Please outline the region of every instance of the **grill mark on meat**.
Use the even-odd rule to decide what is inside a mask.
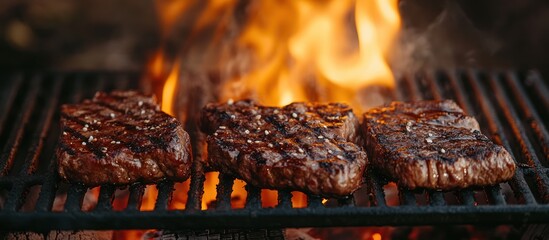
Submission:
[[[61,142],[61,143],[58,144],[58,147],[62,149],[62,150],[67,152],[67,153],[71,155],[75,155],[76,154],[75,150],[68,146],[68,145]]]
[[[110,100],[114,100],[116,102],[122,102],[126,100],[127,100],[127,98],[126,96],[108,95],[103,95],[102,98]],[[152,105],[145,101],[141,101],[138,106],[139,107],[153,109],[158,109],[158,105]],[[105,103],[109,105],[109,104],[102,100],[100,100],[100,102]],[[96,100],[95,102],[99,102],[96,97],[95,101]],[[115,108],[117,109],[116,106]]]
[[[269,115],[264,117],[266,123],[270,124],[276,128],[282,135],[292,135],[287,133],[284,123],[278,122],[276,115]],[[296,119],[291,116],[284,114],[291,121],[296,121],[299,125],[304,127],[308,130],[314,133],[315,136],[322,135],[321,129],[316,127],[311,126],[309,122],[305,121],[300,121]],[[308,157],[312,157],[312,153],[309,145],[303,143],[300,138],[294,137],[294,141],[299,144],[303,144],[304,147],[300,148],[304,151],[303,153]],[[295,156],[290,156],[286,150],[282,148],[277,148],[278,153],[282,155],[286,158],[295,158]],[[351,157],[350,160],[352,161],[355,160],[351,158],[356,157],[349,153],[345,153],[345,157]],[[318,143],[318,137],[313,138],[315,142],[312,144]],[[294,136],[299,135],[299,131],[293,134]],[[325,120],[330,122],[329,118],[323,118]],[[337,116],[340,118],[340,114],[338,112]],[[341,154],[341,152],[336,152],[336,154]],[[330,139],[326,138],[328,141],[332,141]],[[283,114],[282,112],[278,114]]]
[[[482,186],[495,184],[510,179],[514,174],[516,166],[510,154],[502,147],[493,143],[479,131],[478,122],[473,118],[466,115],[452,100],[443,101],[424,101],[404,103],[395,102],[388,106],[372,109],[364,114],[363,133],[366,139],[366,148],[372,159],[373,166],[384,173],[389,177],[398,181],[399,185],[410,188],[429,188],[446,190],[471,186]]]
[[[97,129],[97,125],[96,127],[94,124],[83,121],[75,117],[73,117],[63,113],[61,113],[61,117],[69,120],[78,124],[83,127],[87,125],[88,125],[88,128],[95,130]]]
[[[134,117],[137,115],[129,115],[128,112],[130,112],[129,109],[125,109],[123,110],[109,104],[102,100],[98,100],[93,102],[97,104],[100,106],[104,107],[104,108],[120,114],[124,114],[126,116],[130,117]],[[135,119],[136,118],[132,119],[135,120]]]
[[[92,152],[99,158],[104,158],[106,155],[96,146],[91,142],[88,142],[88,138],[79,133],[75,130],[69,127],[65,127],[64,126],[63,131],[68,133],[75,137],[79,138],[80,140],[81,141],[86,143],[87,144],[83,146]],[[67,145],[64,145],[69,149],[71,149],[71,152],[75,153],[74,149],[73,149]],[[75,154],[70,154],[73,155]]]
[[[157,137],[149,136],[150,135],[145,135],[145,137],[155,146],[144,147],[134,144],[130,142],[129,140],[127,144],[123,139],[115,138],[110,138],[113,140],[118,141],[122,144],[125,144],[131,151],[135,153],[139,153],[147,151],[150,149],[159,147],[164,149],[165,145],[166,144],[161,144]],[[122,126],[127,131],[139,131],[142,129],[138,129],[138,126],[118,121],[111,121],[110,123],[115,125]],[[171,131],[174,128],[170,128]]]
[[[79,104],[62,105],[61,120],[63,133],[60,137],[60,143],[56,152],[59,169],[59,175],[70,182],[81,183],[88,186],[95,186],[106,183],[115,184],[126,184],[141,181],[145,183],[154,183],[166,178],[179,181],[185,180],[190,174],[191,157],[190,140],[188,135],[174,118],[160,111],[153,98],[133,91],[121,92],[116,91],[110,94],[97,93],[92,100],[85,100]],[[128,111],[120,110],[128,107]]]
[[[280,134],[284,135],[288,135],[283,123],[277,120],[278,116],[274,115],[268,115],[261,118],[264,119],[266,124],[269,124],[275,128]],[[288,150],[290,150],[282,144],[281,144],[277,141],[268,141],[271,142],[275,142],[272,149],[276,151],[276,153],[280,154],[284,159],[295,159],[295,156],[291,155]],[[261,163],[263,166],[266,162],[266,160],[259,154],[262,160],[259,160],[258,163]],[[228,125],[232,126],[230,127],[236,127],[236,124],[232,123]],[[227,120],[231,119],[229,115],[230,114],[226,114],[230,118],[227,118]],[[255,156],[252,156],[254,159],[257,154],[253,155]],[[281,114],[283,113],[278,113]]]
[[[79,133],[74,129],[68,127],[64,127],[65,131],[77,137],[83,141],[81,142],[86,142],[85,147],[91,150],[97,157],[102,158],[106,156],[101,150],[92,143],[88,142],[88,138]],[[130,143],[126,143],[123,139],[117,138],[113,136],[107,136],[110,140],[118,142],[124,147],[126,147],[134,153],[139,153],[144,152],[152,148],[150,147],[146,148]],[[60,114],[65,118],[69,120],[77,123],[83,127],[87,125],[89,130],[92,131],[98,130],[99,126],[88,122],[82,121],[75,117],[68,116],[67,114]],[[112,121],[109,123],[119,125],[125,127],[125,130],[136,130],[135,125],[125,124],[118,121]],[[90,114],[86,114],[89,116]]]
[[[271,115],[273,116],[267,116],[265,117],[265,121],[275,127],[281,134],[285,135],[287,134],[283,124],[281,122],[277,121],[277,119],[276,115]]]
[[[88,113],[87,116],[93,116],[94,119],[100,119],[102,123],[110,120],[110,122],[108,123],[117,125],[122,126],[127,130],[134,130],[139,131],[141,127],[127,123],[116,120],[117,119],[112,120],[107,117],[99,118],[100,114],[97,114],[104,109],[124,114],[125,117],[134,117],[130,120],[137,122],[141,121],[136,114],[130,115],[126,114],[129,112],[120,109],[105,102],[100,100],[94,102],[101,106],[105,108],[103,109],[93,110]],[[136,153],[140,153],[145,152],[151,149],[156,147],[165,148],[166,144],[162,142],[162,140],[156,137],[147,135],[148,140],[156,146],[142,147],[138,145],[130,143],[125,143],[125,141],[121,139],[111,136],[110,140],[117,141],[129,148],[132,152]],[[83,126],[88,125],[90,130],[95,130],[99,128],[99,126],[90,122],[81,121],[77,118],[62,114],[65,117],[73,121],[78,123]],[[177,127],[177,123],[171,123],[165,127],[170,131]],[[120,97],[116,96],[115,99],[120,100],[125,98]],[[156,124],[145,125],[145,127],[153,126]],[[145,106],[150,106],[152,105],[146,104],[142,104]]]
[[[260,106],[251,101],[238,101],[231,104],[209,104],[203,109],[201,124],[202,130],[208,134],[208,159],[204,159],[206,165],[215,170],[234,175],[253,185],[264,188],[297,190],[323,196],[338,197],[350,194],[360,186],[363,172],[366,166],[366,155],[359,146],[350,142],[350,138],[357,127],[357,122],[351,110],[345,105],[332,105],[296,103],[281,108]]]
[[[260,152],[254,151],[253,153],[252,151],[251,157],[260,165],[265,165],[267,161],[265,158],[263,158]]]

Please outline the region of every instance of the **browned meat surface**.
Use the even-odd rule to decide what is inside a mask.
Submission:
[[[153,183],[163,179],[184,180],[188,178],[192,159],[189,136],[176,119],[159,110],[158,106],[154,97],[143,95],[134,91],[116,91],[109,94],[98,92],[92,100],[86,100],[79,104],[63,105],[61,109],[61,126],[62,132],[57,152],[59,176],[70,182],[94,186],[102,184],[127,184],[137,182]]]
[[[294,103],[281,108],[262,106],[248,100],[216,104],[209,104],[202,110],[202,127],[204,132],[208,133],[208,158],[205,162],[212,168],[238,177],[253,185],[264,188],[296,190],[324,196],[343,196],[351,194],[360,187],[367,160],[365,152],[356,143],[358,122],[351,109],[347,105],[335,103],[327,104],[305,103]]]
[[[445,190],[473,186],[493,185],[511,178],[515,172],[515,164],[510,154],[502,147],[493,143],[484,135],[480,132],[478,123],[474,118],[465,115],[463,111],[452,100],[443,101],[395,102],[386,107],[375,108],[364,114],[364,131],[366,148],[373,166],[398,182],[398,184],[412,189],[420,187]]]

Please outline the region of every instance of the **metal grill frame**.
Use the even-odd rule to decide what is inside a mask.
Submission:
[[[81,210],[83,198],[88,188],[77,185],[69,185],[64,210],[60,212],[51,212],[57,189],[60,185],[56,172],[54,149],[59,132],[58,124],[60,104],[80,101],[91,96],[97,90],[138,89],[139,74],[119,72],[3,74],[0,87],[0,137],[1,149],[0,162],[0,194],[5,200],[0,210],[0,231],[30,231],[100,229],[184,229],[308,227],[467,224],[516,224],[549,223],[549,135],[547,129],[549,102],[548,84],[536,70],[522,73],[512,71],[481,71],[466,68],[466,70],[424,71],[418,74],[402,74],[390,98],[399,100],[454,99],[466,112],[479,120],[482,131],[497,143],[503,145],[513,155],[519,166],[513,179],[508,183],[514,193],[517,203],[509,203],[502,192],[502,184],[478,189],[465,189],[451,192],[459,201],[459,205],[448,205],[445,197],[448,193],[436,191],[416,192],[399,188],[399,206],[388,206],[383,186],[388,182],[371,171],[365,177],[367,205],[357,205],[354,198],[340,200],[337,207],[325,207],[320,197],[308,196],[307,208],[291,208],[291,192],[279,191],[277,207],[262,209],[260,189],[246,185],[247,195],[244,209],[232,209],[230,199],[234,178],[220,174],[215,209],[200,210],[205,177],[200,164],[195,161],[185,210],[169,210],[168,205],[175,183],[167,181],[157,184],[158,194],[154,211],[139,211],[145,185],[137,184],[129,186],[128,207],[122,211],[114,211],[111,205],[116,186],[101,186],[97,204],[93,210],[86,212]],[[27,212],[21,211],[29,188],[40,185],[41,191],[32,210]],[[195,129],[188,129],[193,139],[193,151],[198,152],[198,133]],[[489,202],[478,206],[474,194],[479,192],[484,193]],[[418,203],[417,194],[427,196],[427,204]]]

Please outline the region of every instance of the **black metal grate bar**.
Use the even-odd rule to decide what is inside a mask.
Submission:
[[[109,185],[103,185],[105,186],[101,186],[98,201],[94,211],[108,211],[112,210],[112,202],[114,195],[115,190],[116,190],[115,186]]]
[[[57,79],[51,82],[52,88],[47,90],[49,94],[40,98],[39,105],[42,100],[46,103],[40,106],[41,111],[39,116],[37,116],[36,126],[38,126],[30,138],[31,141],[29,149],[29,153],[24,161],[24,164],[19,173],[21,175],[28,175],[33,173],[36,169],[42,149],[44,145],[44,141],[46,140],[48,132],[51,128],[53,117],[58,105],[59,96],[61,91],[61,87],[63,83],[63,79]],[[48,81],[48,85],[50,84]],[[39,127],[44,126],[46,127]]]
[[[257,209],[261,208],[261,189],[247,184],[245,187],[245,188],[247,192],[247,197],[245,207],[248,209]]]
[[[142,201],[142,196],[144,195],[145,187],[143,184],[134,184],[129,187],[130,191],[128,202],[126,209],[126,211],[137,211],[140,209]]]
[[[287,191],[278,191],[278,203],[277,207],[284,209],[285,208],[291,208],[292,206],[291,197],[292,199],[292,193]]]
[[[417,202],[414,194],[410,191],[406,189],[400,188],[399,187],[400,198],[400,202],[404,205],[409,205],[413,206],[417,205]]]
[[[220,174],[219,176],[219,180],[220,182],[217,186],[217,196],[216,201],[217,205],[216,209],[225,210],[230,209],[231,207],[231,197],[232,189],[234,181],[234,177],[229,176],[224,174]]]
[[[475,205],[475,201],[473,195],[473,191],[470,189],[464,189],[458,191],[458,196],[459,200],[464,204],[462,205],[471,206]]]
[[[542,123],[542,121],[535,109],[534,106],[527,97],[527,95],[524,90],[522,86],[519,84],[515,74],[507,72],[505,75],[505,80],[507,80],[507,83],[512,91],[514,96],[514,102],[518,103],[520,107],[518,109],[522,111],[522,115],[526,121],[524,125],[530,127],[533,133],[536,136],[537,144],[538,142],[546,159],[549,155],[549,134],[546,128]],[[546,168],[549,163],[545,163]]]
[[[39,88],[35,87],[31,87],[29,90],[27,86],[28,92],[24,97],[22,105],[17,107],[11,111],[15,111],[18,113],[14,119],[14,126],[11,127],[11,133],[9,134],[8,141],[3,146],[2,153],[0,157],[0,176],[7,175],[14,163],[15,158],[20,145],[28,123],[35,105],[38,92]],[[31,79],[29,84],[32,86],[39,86],[40,84],[41,78],[35,77]]]
[[[520,125],[520,120],[510,101],[503,91],[501,84],[496,83],[496,76],[492,75],[489,78],[491,87],[497,90],[496,97],[506,117],[512,128],[513,133],[516,136],[521,148],[522,155],[526,157],[529,164],[533,165],[537,169],[543,169],[542,165],[536,154],[531,142],[525,134],[524,126]],[[549,197],[549,180],[547,176],[542,173],[537,173],[536,176],[544,184],[538,184],[538,189],[542,195],[542,199],[546,202]]]
[[[291,191],[278,191],[278,203],[273,207],[264,207],[261,189],[246,184],[246,199],[243,209],[234,209],[232,202],[233,188],[237,187],[234,178],[220,173],[214,202],[208,203],[208,210],[202,210],[204,190],[205,175],[203,167],[197,160],[193,165],[188,192],[175,192],[175,182],[165,181],[152,186],[159,191],[152,211],[141,211],[146,185],[134,184],[127,188],[125,207],[120,211],[114,211],[113,201],[117,201],[115,193],[118,187],[107,185],[100,187],[96,203],[86,202],[89,194],[95,194],[84,186],[61,183],[56,173],[55,145],[60,131],[57,125],[59,104],[78,102],[100,90],[133,89],[139,88],[139,75],[134,73],[61,73],[3,76],[0,93],[0,131],[2,151],[0,155],[0,195],[4,200],[0,208],[0,230],[24,230],[43,231],[53,229],[143,229],[160,228],[169,229],[240,228],[332,226],[397,225],[504,223],[548,223],[549,207],[549,140],[546,109],[549,105],[547,83],[538,72],[489,72],[473,70],[424,71],[417,74],[405,74],[401,77],[393,94],[396,100],[453,99],[469,114],[477,118],[484,133],[510,151],[519,165],[514,177],[510,182],[494,186],[445,192],[403,189],[388,181],[374,171],[367,172],[364,186],[349,198],[325,200],[316,196],[307,196],[307,206],[303,208],[293,207]],[[188,122],[195,159],[202,159],[203,135]],[[26,199],[27,192],[36,186],[40,186],[40,193],[33,211],[20,210]],[[172,197],[186,194],[185,210],[172,210]],[[30,224],[36,222],[46,222],[49,224]],[[58,204],[64,205],[60,212]]]
[[[172,193],[174,189],[174,183],[170,181],[163,181],[157,185],[158,189],[158,194],[155,205],[155,210],[167,210],[170,198]]]
[[[194,161],[193,166],[191,172],[191,180],[186,207],[187,210],[201,210],[201,202],[204,191],[203,186],[205,179],[203,168],[202,164],[198,161]],[[193,147],[193,153],[199,152],[199,148]],[[201,159],[201,156],[195,154],[195,159]]]
[[[323,199],[317,196],[308,196],[307,202],[307,206],[310,208],[317,208],[324,207],[324,204],[323,206],[322,201]]]
[[[468,83],[472,85],[473,94],[476,98],[476,101],[482,109],[483,115],[488,118],[489,126],[489,132],[495,142],[504,146],[516,159],[516,155],[513,151],[508,141],[503,132],[503,127],[494,110],[494,105],[489,103],[487,96],[488,93],[480,83],[479,85],[479,80],[474,72],[468,70],[467,75]],[[520,194],[524,199],[527,204],[534,204],[535,200],[533,195],[526,182],[523,174],[520,170],[516,172],[512,181],[514,184],[516,193]],[[459,85],[463,94],[463,87]]]
[[[86,192],[86,188],[82,186],[77,185],[73,185],[71,186],[70,186],[67,192],[67,198],[64,206],[64,210],[67,212],[73,212],[80,211],[82,206],[82,201]]]
[[[535,101],[541,106],[537,109],[540,109],[539,113],[545,115],[544,122],[547,122],[549,119],[549,114],[543,110],[549,109],[549,90],[546,85],[547,81],[544,82],[539,72],[535,71],[530,71],[524,80],[525,84],[527,87],[529,92],[533,93],[540,101]]]
[[[2,81],[2,85],[1,91],[2,90],[0,102],[1,105],[0,110],[3,114],[0,115],[0,133],[3,133],[5,127],[5,123],[10,116],[6,113],[10,112],[14,105],[15,98],[20,88],[22,80],[22,75],[14,75],[10,77],[2,77],[8,79]]]
[[[488,197],[491,203],[495,205],[505,205],[506,203],[502,194],[500,186],[499,185],[497,186],[493,186],[487,187],[486,191],[488,195]]]
[[[382,182],[383,182],[377,174],[372,173],[370,178],[369,179],[369,184],[370,188],[369,188],[371,196],[370,202],[372,206],[376,206],[383,207],[387,206],[386,203],[385,199],[385,195]]]
[[[46,212],[50,211],[52,207],[54,202],[56,189],[57,179],[57,174],[51,173],[44,177],[46,179],[45,180],[42,186],[40,194],[35,207],[35,210],[39,212]],[[51,168],[53,173],[53,170],[55,169]]]

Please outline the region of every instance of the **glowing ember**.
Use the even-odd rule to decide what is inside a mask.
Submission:
[[[373,234],[371,239],[374,240],[381,240],[382,238],[381,234],[379,233],[375,233]]]

